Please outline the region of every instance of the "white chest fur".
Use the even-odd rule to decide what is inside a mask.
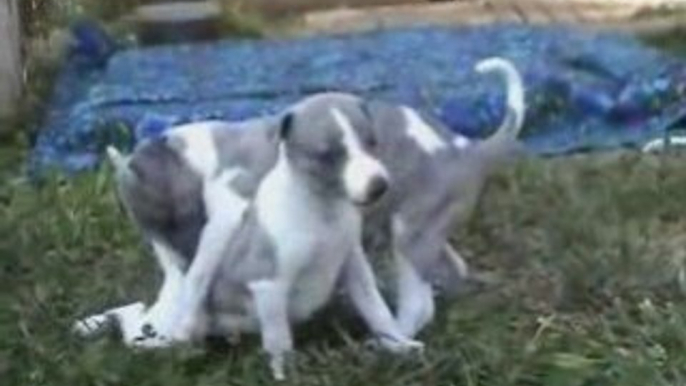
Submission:
[[[355,244],[359,239],[360,223],[359,212],[348,202],[343,200],[323,202],[321,197],[315,196],[292,171],[286,162],[281,160],[270,174],[266,177],[257,194],[256,207],[259,221],[273,242],[277,263],[277,277],[290,287],[289,300],[289,315],[296,320],[305,319],[326,303],[332,292],[345,261],[349,256]]]

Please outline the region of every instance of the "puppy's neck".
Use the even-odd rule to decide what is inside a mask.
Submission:
[[[270,201],[278,197],[284,204],[288,201],[288,205],[302,208],[306,208],[323,213],[342,206],[353,205],[341,196],[333,196],[329,194],[324,194],[310,175],[293,166],[286,154],[286,148],[284,144],[280,144],[279,147],[277,161],[270,173],[265,177],[263,189],[261,193],[265,195],[271,195]]]

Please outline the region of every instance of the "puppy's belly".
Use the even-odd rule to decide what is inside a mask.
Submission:
[[[339,278],[344,261],[347,254],[343,252],[345,248],[336,248],[332,247],[324,249],[312,259],[312,263],[299,275],[296,281],[293,285],[289,301],[289,313],[290,317],[293,321],[298,322],[306,320],[327,303],[331,297]]]
[[[260,331],[260,325],[255,315],[248,315],[225,313],[220,313],[213,316],[211,330],[212,334],[228,336],[239,333],[256,333]]]
[[[260,323],[256,313],[255,305],[251,296],[240,296],[223,297],[221,304],[215,304],[210,316],[210,331],[214,334],[229,335],[237,333],[256,333],[260,331]],[[295,323],[306,321],[327,303],[331,296],[335,285],[337,276],[327,272],[327,275],[316,275],[304,274],[292,290],[291,297],[289,298],[288,311],[290,320]],[[237,295],[234,291],[233,295]]]

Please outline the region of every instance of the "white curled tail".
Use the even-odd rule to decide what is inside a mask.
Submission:
[[[470,147],[472,153],[476,154],[484,171],[489,170],[494,170],[510,160],[522,150],[518,137],[524,125],[525,111],[525,92],[521,75],[511,62],[502,58],[494,57],[480,61],[475,67],[476,71],[483,74],[492,73],[499,75],[506,83],[507,92],[506,112],[503,120],[495,133],[481,141],[476,142],[474,146]]]
[[[508,60],[498,57],[493,57],[481,61],[476,64],[475,70],[482,74],[491,73],[495,73],[501,76],[505,81],[507,89],[507,110],[505,118],[495,135],[506,135],[509,139],[513,139],[517,138],[524,124],[525,110],[525,91],[521,75],[512,62]]]

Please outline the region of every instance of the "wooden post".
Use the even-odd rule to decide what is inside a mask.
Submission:
[[[22,78],[22,73],[20,43],[20,18],[17,0],[0,0],[0,117],[12,114],[15,110],[21,94]]]

